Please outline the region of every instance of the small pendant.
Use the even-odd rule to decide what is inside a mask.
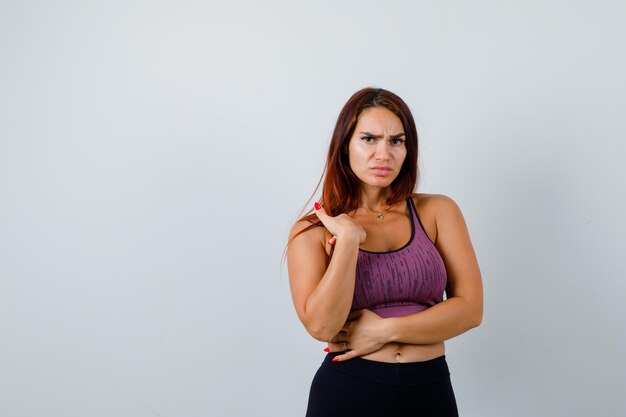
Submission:
[[[380,212],[377,216],[377,219],[381,221],[384,220],[384,215],[381,213]]]

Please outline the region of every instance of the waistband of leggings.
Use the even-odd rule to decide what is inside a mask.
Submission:
[[[332,362],[332,358],[346,352],[328,352],[325,357],[321,365],[334,370],[379,383],[397,386],[416,385],[449,379],[450,374],[445,355],[430,360],[414,362],[386,362],[370,360],[357,357],[339,362]]]

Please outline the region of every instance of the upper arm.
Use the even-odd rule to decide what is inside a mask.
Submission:
[[[451,198],[444,195],[439,194],[432,197],[436,205],[435,216],[437,231],[435,245],[443,258],[446,268],[448,279],[446,290],[447,298],[456,297],[462,297],[471,303],[475,307],[479,323],[482,318],[483,299],[482,280],[478,263],[463,215],[459,207]]]
[[[328,265],[328,258],[324,244],[324,228],[320,227],[315,227],[297,236],[291,243],[288,249],[287,256],[290,287],[293,302],[298,316],[309,332],[306,310],[306,304],[309,297],[316,287],[324,275]],[[289,238],[290,238],[311,224],[307,220],[301,220],[294,225],[290,231]]]

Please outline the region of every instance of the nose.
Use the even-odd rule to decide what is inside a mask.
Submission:
[[[385,161],[389,159],[390,152],[389,151],[388,146],[391,146],[386,142],[388,141],[382,141],[382,139],[376,147],[375,154],[375,160],[380,161]]]

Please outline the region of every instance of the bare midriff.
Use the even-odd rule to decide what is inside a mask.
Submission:
[[[442,356],[445,352],[445,346],[444,342],[428,345],[418,345],[395,342],[386,343],[380,350],[359,357],[363,359],[375,361],[396,363],[399,362],[414,362],[425,361]]]

